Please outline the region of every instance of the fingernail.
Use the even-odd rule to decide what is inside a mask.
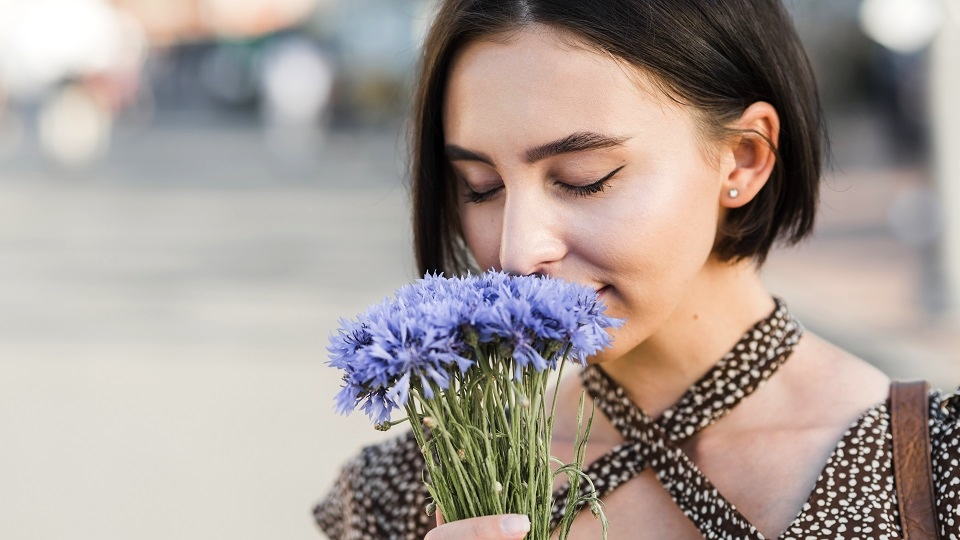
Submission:
[[[524,515],[511,515],[504,518],[501,524],[502,531],[511,536],[521,535],[530,531],[530,521],[528,516]]]

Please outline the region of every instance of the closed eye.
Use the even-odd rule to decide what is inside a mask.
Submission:
[[[557,181],[556,184],[560,189],[579,197],[586,197],[593,194],[603,192],[609,180],[625,167],[625,165],[617,168],[595,182],[582,186],[573,185]],[[504,188],[502,185],[484,192],[478,192],[473,190],[464,182],[466,190],[465,197],[466,202],[471,203],[482,203],[491,199]]]
[[[602,178],[591,184],[583,186],[576,186],[560,182],[556,183],[560,188],[577,196],[586,197],[593,194],[603,192],[607,183],[614,175],[625,167],[625,165],[617,168],[606,175]]]
[[[482,203],[487,201],[503,189],[502,185],[498,187],[484,192],[477,192],[473,190],[468,186],[466,186],[465,200],[469,203]]]

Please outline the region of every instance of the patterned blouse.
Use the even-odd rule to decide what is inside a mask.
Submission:
[[[628,398],[625,392],[595,364],[579,372],[584,388],[626,441],[585,467],[602,498],[649,467],[684,513],[707,539],[756,540],[764,538],[712,484],[679,447],[688,439],[723,416],[770,378],[792,353],[804,329],[792,316],[779,298],[774,312],[747,331],[732,349],[659,418],[652,419]],[[889,406],[889,400],[869,408],[852,424],[835,447],[801,511],[779,538],[803,540],[888,539],[902,538],[893,472]],[[428,494],[423,484],[423,459],[410,432],[386,442],[366,448],[345,466],[329,494],[313,509],[316,522],[331,540],[420,540],[434,525],[434,519],[424,512]],[[945,396],[936,390],[930,393],[930,424],[935,501],[942,539],[960,540],[960,395]],[[558,502],[553,509],[553,525],[558,524],[565,508]],[[567,501],[568,485],[555,492],[555,501]]]

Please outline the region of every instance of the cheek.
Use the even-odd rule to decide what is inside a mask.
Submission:
[[[683,263],[702,265],[710,253],[716,237],[718,205],[712,189],[706,184],[712,184],[707,177],[696,175],[686,182],[680,182],[662,187],[661,191],[647,206],[645,224],[642,233],[648,244],[662,256],[661,260],[666,263],[674,262],[682,267]]]
[[[607,278],[617,290],[608,300],[609,315],[627,319],[625,326],[613,331],[615,345],[592,361],[602,362],[621,356],[654,333],[683,300],[690,289],[691,283],[702,270],[712,251],[716,230],[716,218],[720,208],[708,184],[712,178],[694,173],[688,176],[660,176],[662,181],[649,181],[614,206],[609,206],[592,227],[593,236],[583,235],[577,242],[586,258],[604,269]]]
[[[690,171],[682,175],[657,174],[655,178],[635,178],[634,188],[623,191],[614,204],[604,205],[602,212],[585,215],[573,229],[577,231],[577,244],[593,258],[605,260],[617,269],[629,274],[688,273],[699,269],[708,256],[713,246],[719,207],[712,192],[710,179]],[[650,275],[651,280],[662,276]]]
[[[461,222],[463,229],[464,239],[469,250],[475,259],[481,272],[491,268],[500,271],[500,262],[499,257],[502,223],[502,213],[494,201],[479,205],[462,203],[459,209]]]

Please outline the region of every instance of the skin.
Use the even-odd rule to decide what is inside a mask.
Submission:
[[[748,203],[767,182],[776,160],[773,151],[756,136],[708,142],[695,113],[664,96],[645,74],[547,27],[533,26],[517,33],[469,44],[456,57],[445,94],[444,125],[448,154],[460,195],[459,211],[466,243],[480,266],[523,274],[540,273],[580,282],[599,290],[610,314],[628,321],[613,333],[614,345],[594,358],[643,410],[655,418],[672,404],[741,338],[742,333],[775,308],[752,262],[725,263],[711,254],[719,226],[727,210]],[[862,412],[886,398],[889,379],[868,364],[807,331],[791,358],[775,376],[725,417],[688,441],[683,449],[729,500],[767,537],[777,537],[798,515],[835,443]],[[648,470],[604,498],[612,538],[703,538]],[[577,405],[581,390],[578,377],[567,377],[558,384],[559,401],[552,452],[565,461],[572,460]],[[522,538],[501,531],[501,515],[439,526],[428,534],[427,540]],[[757,131],[776,142],[781,122],[774,107],[760,101],[748,107],[733,127]],[[588,463],[623,441],[602,414],[597,414],[588,450]],[[586,132],[610,138],[604,147],[553,154],[533,150]],[[571,539],[599,539],[599,525],[587,511],[576,519]],[[615,171],[600,191],[575,193],[569,189],[593,184]]]

